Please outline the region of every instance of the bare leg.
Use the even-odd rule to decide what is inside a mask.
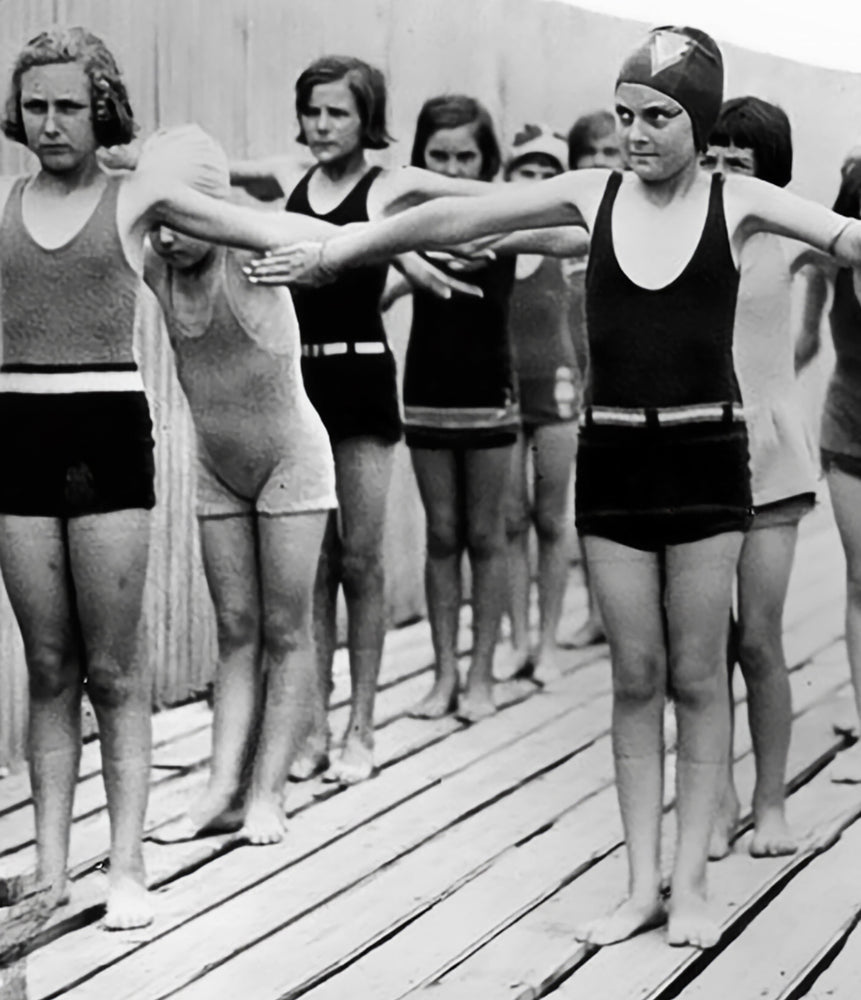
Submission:
[[[383,551],[386,505],[393,464],[394,450],[392,444],[368,437],[346,439],[335,446],[336,479],[341,528],[341,571],[348,616],[348,640],[351,680],[351,709],[340,757],[332,766],[327,777],[347,785],[370,778],[374,767],[373,751],[374,743],[373,718],[377,683],[382,657],[386,623]]]
[[[570,422],[537,427],[534,436],[535,491],[535,521],[539,544],[538,565],[538,585],[540,620],[540,636],[535,658],[535,679],[545,683],[557,679],[561,672],[560,655],[557,637],[568,573],[567,543],[570,524],[569,489],[577,442],[575,425]]]
[[[735,724],[733,682],[733,677],[738,659],[738,627],[735,619],[731,613],[729,623],[727,647],[727,685],[729,710],[729,734],[726,770],[722,782],[718,807],[709,845],[709,860],[721,860],[730,854],[732,841],[738,827],[741,805],[735,784],[733,763]]]
[[[511,644],[498,651],[496,673],[498,679],[505,680],[525,672],[531,665],[529,634],[529,607],[531,578],[529,560],[530,511],[527,466],[527,456],[534,446],[531,434],[521,429],[511,454],[511,475],[505,503],[505,518],[507,541],[508,609],[511,626]]]
[[[141,612],[148,554],[150,519],[147,510],[126,510],[72,519],[68,526],[70,564],[76,592],[78,614],[87,665],[87,690],[98,718],[104,778],[111,829],[109,888],[105,926],[116,929],[144,926],[152,920],[154,909],[146,889],[142,849],[142,835],[148,795],[151,746],[151,671],[148,663],[137,661],[136,639]]]
[[[625,835],[629,866],[629,895],[617,909],[578,928],[577,939],[606,946],[664,922],[667,916],[661,899],[660,843],[663,791],[663,710],[666,682],[666,657],[662,611],[661,580],[658,554],[634,549],[599,537],[589,536],[584,539],[610,643],[614,690],[612,732],[617,790]]]
[[[456,706],[459,681],[457,666],[457,642],[461,596],[461,578],[460,563],[464,542],[464,530],[461,517],[463,487],[456,454],[451,450],[413,448],[410,453],[426,517],[427,552],[425,570],[425,577],[428,614],[435,656],[435,681],[431,690],[409,713],[417,718],[437,718],[452,712]]]
[[[729,745],[729,711],[726,678],[727,631],[735,576],[743,535],[733,531],[690,544],[671,546],[667,548],[665,601],[668,633],[669,674],[675,699],[678,735],[677,774],[677,841],[669,908],[668,943],[707,948],[716,943],[721,931],[707,904],[706,876],[709,842],[721,793]]]
[[[242,824],[241,790],[254,750],[252,736],[256,729],[261,698],[259,591],[254,523],[250,517],[204,519],[200,521],[203,564],[215,611],[218,640],[218,660],[215,679],[211,769],[206,789],[189,810],[187,835],[234,829]]]
[[[846,559],[847,571],[846,625],[846,643],[857,714],[861,720],[861,479],[832,468],[827,475],[827,479],[836,521]],[[839,755],[831,767],[830,774],[833,781],[855,783],[861,783],[861,741],[849,750]]]
[[[297,780],[306,780],[324,771],[329,765],[330,735],[327,716],[332,686],[332,670],[337,639],[337,596],[341,581],[341,567],[342,549],[337,520],[337,512],[333,511],[329,513],[319,558],[314,590],[313,627],[317,681],[311,731],[290,772],[290,776]]]
[[[465,509],[468,551],[472,570],[473,648],[465,690],[459,702],[456,716],[466,721],[475,722],[494,713],[496,709],[493,697],[493,657],[498,637],[506,590],[506,554],[504,504],[511,468],[511,447],[468,450],[464,455]]]
[[[0,517],[0,563],[13,611],[23,637],[29,680],[29,719],[28,760],[34,801],[37,853],[36,884],[49,887],[56,904],[67,899],[66,874],[73,800],[80,759],[80,709],[82,677],[72,619],[64,531],[60,522],[50,518]]]
[[[751,532],[746,536],[739,563],[738,580],[739,608],[739,659],[748,692],[748,715],[756,764],[756,781],[753,803],[755,829],[749,852],[755,856],[793,854],[797,849],[797,842],[788,827],[785,815],[785,782],[792,721],[791,693],[782,641],[782,619],[798,533],[798,525],[778,525]]]
[[[260,737],[255,757],[242,834],[253,844],[266,844],[280,841],[284,832],[284,786],[292,761],[303,745],[313,722],[315,691],[317,685],[312,630],[312,612],[314,581],[328,512],[258,518],[260,579],[263,607],[262,652],[265,675],[265,698]]]
[[[587,595],[587,619],[571,638],[570,643],[576,649],[586,648],[591,645],[606,641],[607,637],[603,621],[599,602],[596,596],[595,588],[592,582],[587,553],[587,548],[581,538],[582,556],[580,563]]]

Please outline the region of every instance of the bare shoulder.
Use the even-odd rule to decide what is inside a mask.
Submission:
[[[0,217],[4,211],[11,192],[17,182],[22,179],[26,179],[29,175],[9,175],[7,176],[0,176]]]
[[[544,183],[556,185],[560,194],[578,209],[587,226],[591,230],[611,174],[606,169],[588,168],[568,171]],[[623,174],[623,183],[627,177]]]

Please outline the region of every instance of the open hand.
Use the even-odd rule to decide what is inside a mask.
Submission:
[[[322,262],[323,243],[314,241],[306,241],[268,251],[263,257],[254,259],[244,269],[249,281],[254,284],[277,285],[302,285],[315,287],[334,281],[335,273]]]

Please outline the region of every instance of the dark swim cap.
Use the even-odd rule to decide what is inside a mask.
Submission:
[[[700,152],[705,149],[712,129],[717,120],[723,100],[723,66],[721,52],[714,40],[706,33],[694,27],[662,26],[652,30],[643,44],[626,58],[615,84],[629,83],[646,85],[672,98],[685,109],[691,119],[696,147]]]

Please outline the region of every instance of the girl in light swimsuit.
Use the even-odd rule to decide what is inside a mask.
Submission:
[[[609,944],[666,921],[670,944],[709,947],[717,941],[721,928],[708,903],[706,881],[708,846],[726,767],[729,738],[726,647],[732,588],[751,505],[746,434],[732,362],[732,336],[740,252],[752,233],[764,231],[795,237],[861,266],[861,226],[756,178],[706,176],[698,164],[722,103],[722,59],[715,41],[695,28],[656,28],[622,65],[616,88],[616,110],[628,171],[581,170],[460,203],[445,198],[327,242],[298,245],[257,260],[255,271],[285,280],[320,280],[355,262],[367,262],[415,247],[449,245],[527,226],[573,224],[582,216],[592,232],[587,288],[590,371],[578,453],[576,509],[610,643],[614,682],[613,749],[630,868],[629,895],[614,911],[583,926],[577,936],[595,944]],[[668,688],[674,697],[679,737],[677,773],[678,835],[669,903],[662,901],[660,855],[663,784],[663,705]]]

